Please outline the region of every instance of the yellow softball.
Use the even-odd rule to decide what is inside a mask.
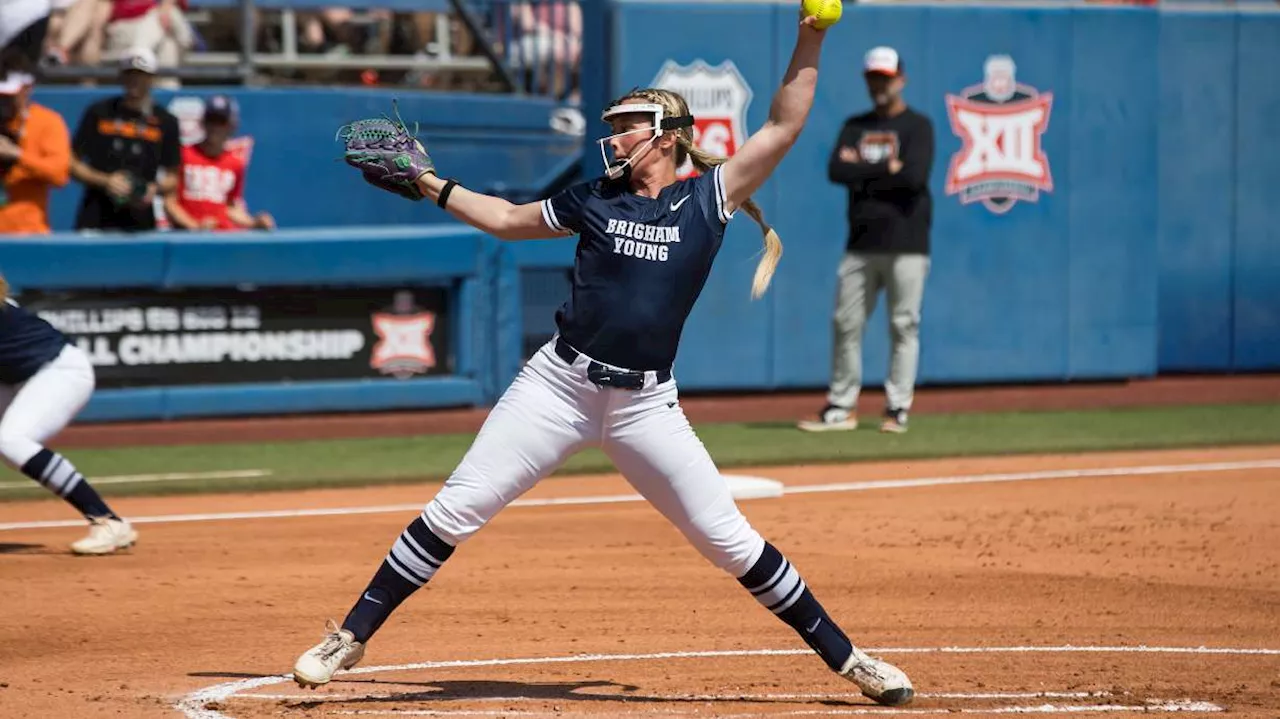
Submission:
[[[835,24],[840,20],[842,13],[842,0],[802,0],[802,6],[805,16],[813,16],[817,18],[813,26],[818,29],[825,29]]]

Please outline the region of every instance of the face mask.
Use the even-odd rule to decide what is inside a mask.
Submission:
[[[630,179],[633,162],[641,157],[658,137],[653,127],[645,127],[608,136],[598,140],[606,176],[611,181],[618,181]],[[624,157],[611,157],[612,149],[609,143],[610,139],[636,133],[651,133],[650,138],[643,143],[636,146]]]
[[[664,118],[665,109],[660,104],[617,104],[607,109],[602,115],[602,120],[608,122],[619,115],[644,113],[653,115],[653,126],[640,128],[610,135],[597,140],[604,165],[607,179],[613,182],[624,182],[629,181],[633,164],[664,132],[692,126],[693,116],[685,116],[670,118]],[[625,158],[611,157],[611,147],[608,142],[613,138],[641,132],[653,134],[646,142],[633,148]]]

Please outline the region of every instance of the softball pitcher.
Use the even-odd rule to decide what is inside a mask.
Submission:
[[[137,534],[128,521],[117,516],[69,460],[43,446],[43,442],[63,429],[83,407],[93,392],[95,381],[93,368],[87,355],[50,324],[25,310],[8,297],[8,283],[0,276],[0,413],[0,455],[9,464],[70,503],[90,522],[89,535],[71,544],[73,553],[88,555],[110,554],[136,543]]]
[[[693,119],[682,96],[649,88],[629,93],[603,112],[613,134],[599,140],[606,176],[570,188],[543,202],[520,205],[470,191],[438,175],[423,146],[398,122],[368,119],[345,128],[346,158],[370,183],[413,199],[429,197],[464,222],[507,240],[579,235],[571,295],[557,314],[558,335],[535,354],[498,402],[460,464],[422,513],[403,531],[339,628],[331,624],[323,640],[297,658],[292,676],[302,686],[320,686],[361,659],[369,640],[401,602],[430,580],[459,545],[571,455],[587,447],[602,447],[628,481],[680,531],[708,561],[735,577],[761,604],[794,629],[827,665],[880,704],[901,705],[911,701],[913,688],[904,672],[857,649],[812,594],[794,566],[752,528],[734,503],[727,485],[681,410],[671,369],[684,323],[705,283],[729,221],[740,207],[763,228],[765,249],[753,280],[753,296],[765,292],[782,253],[782,244],[751,199],[799,136],[813,102],[823,31],[808,16],[802,20],[789,68],[773,101],[768,122],[728,161],[706,155],[692,143]],[[689,157],[702,173],[693,179],[677,180],[677,169]]]

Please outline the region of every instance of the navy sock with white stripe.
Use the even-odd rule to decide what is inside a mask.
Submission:
[[[766,542],[763,554],[746,574],[737,580],[762,604],[795,630],[801,637],[835,672],[840,670],[852,652],[852,643],[814,597],[796,570],[775,547]]]
[[[366,642],[382,625],[395,609],[413,593],[428,582],[453,552],[455,548],[438,537],[427,527],[423,516],[418,516],[400,535],[363,593],[344,620],[342,628],[350,631],[358,642]]]
[[[117,515],[111,510],[97,492],[76,469],[72,463],[59,454],[42,448],[37,454],[20,467],[23,473],[70,503],[87,518],[104,517],[118,519]]]

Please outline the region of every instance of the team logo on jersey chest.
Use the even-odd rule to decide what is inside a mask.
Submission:
[[[963,204],[980,202],[994,213],[1005,214],[1019,201],[1037,202],[1041,191],[1052,192],[1053,184],[1048,159],[1042,148],[1042,135],[1048,129],[1053,95],[1015,81],[1016,66],[1011,56],[995,55],[988,58],[984,66],[984,82],[967,88],[958,95],[947,94],[946,102],[952,130],[962,141],[962,148],[952,157],[944,189],[947,195],[958,195]]]
[[[651,86],[676,92],[685,98],[695,119],[693,140],[697,146],[713,155],[727,158],[733,155],[746,141],[746,113],[753,96],[752,90],[734,63],[728,60],[714,67],[700,59],[687,66],[668,60],[653,79]],[[678,169],[678,177],[683,180],[698,174],[689,161]]]
[[[611,237],[614,243],[614,253],[651,261],[667,262],[670,252],[667,245],[681,242],[680,230],[679,226],[655,226],[632,221],[610,218],[607,222],[605,234]]]

